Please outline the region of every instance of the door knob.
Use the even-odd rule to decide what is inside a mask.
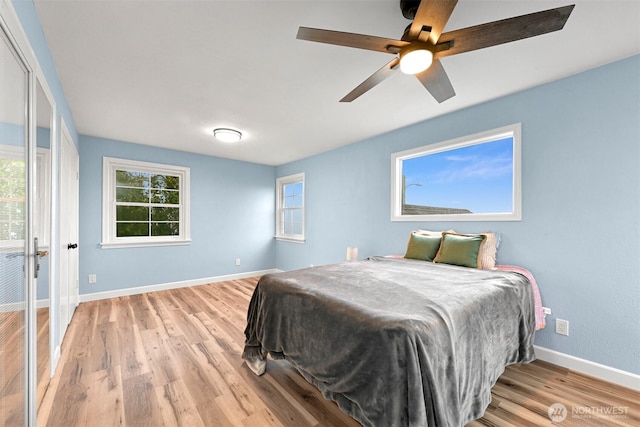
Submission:
[[[74,249],[78,247],[78,244],[76,243],[72,244],[68,244],[68,249]]]

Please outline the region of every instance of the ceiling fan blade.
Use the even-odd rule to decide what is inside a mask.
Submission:
[[[409,40],[419,39],[424,42],[428,38],[434,45],[437,42],[456,5],[458,0],[422,0],[417,10],[409,31],[408,36]],[[421,33],[424,26],[431,27],[430,33]]]
[[[350,102],[362,95],[385,79],[390,76],[399,63],[399,58],[395,58],[386,64],[363,82],[339,101],[342,102]]]
[[[437,45],[450,43],[450,48],[436,51],[435,57],[439,58],[502,44],[560,30],[563,28],[575,5],[566,6],[529,14],[456,30],[442,34]]]
[[[444,69],[439,60],[435,59],[428,69],[420,73],[416,74],[417,78],[436,100],[439,104],[450,98],[456,95],[452,85]]]
[[[351,33],[304,27],[299,27],[296,39],[311,41],[343,46],[395,54],[399,52],[400,48],[410,43],[404,41],[373,36]]]

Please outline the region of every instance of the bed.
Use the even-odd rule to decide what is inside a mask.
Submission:
[[[263,276],[258,283],[249,305],[243,357],[258,375],[265,371],[267,354],[276,359],[286,359],[328,399],[335,401],[341,409],[365,426],[460,426],[482,416],[491,399],[491,389],[508,364],[529,362],[534,359],[533,340],[535,328],[534,295],[530,281],[522,274],[506,271],[484,270],[403,258],[373,257],[363,261],[334,264]]]

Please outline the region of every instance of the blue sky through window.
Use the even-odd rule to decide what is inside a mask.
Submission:
[[[498,213],[513,212],[513,137],[501,139],[408,159],[402,160],[402,172],[405,177],[405,203],[415,205],[467,209],[474,213]]]
[[[302,234],[303,218],[302,219],[303,211],[303,185],[302,181],[284,185],[284,207],[283,230],[285,234]]]
[[[284,208],[297,208],[302,207],[302,182],[296,182],[298,183],[288,184],[284,186]]]

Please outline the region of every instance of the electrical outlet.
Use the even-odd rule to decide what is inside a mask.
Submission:
[[[238,266],[240,266],[241,262],[239,258],[238,257],[235,261],[235,265]]]
[[[561,319],[556,319],[556,333],[562,335],[568,336],[569,334],[569,321]]]
[[[92,284],[96,283],[97,279],[96,275],[94,274],[92,274],[88,276],[88,281],[91,285]]]
[[[542,309],[544,314],[547,315],[551,315],[552,313],[551,309],[547,307],[544,307],[543,305]]]

